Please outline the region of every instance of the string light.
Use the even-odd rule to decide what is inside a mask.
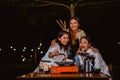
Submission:
[[[24,47],[24,49],[27,49],[27,47]]]
[[[40,47],[38,47],[38,50],[40,50]]]
[[[39,43],[38,47],[34,47],[34,48],[29,48],[26,46],[21,47],[21,48],[19,47],[19,48],[15,47],[12,45],[9,46],[9,49],[7,51],[9,51],[10,50],[10,53],[13,53],[16,54],[16,53],[19,53],[20,54],[18,58],[18,61],[21,61],[21,62],[32,62],[35,61],[36,62],[37,61],[37,56],[34,56],[40,53],[40,54],[43,54],[43,51],[41,51],[42,42]],[[0,52],[4,52],[2,48],[0,48]],[[21,52],[23,52],[21,53]],[[30,52],[29,51],[30,51]],[[29,53],[29,54],[28,53]]]
[[[21,50],[24,52],[25,52],[25,49]]]
[[[13,50],[16,51],[15,47]]]
[[[120,45],[120,42],[118,42],[118,45]]]
[[[13,47],[14,46],[10,46],[11,50]]]
[[[32,52],[35,50],[31,49]]]
[[[43,51],[40,51],[41,54],[43,54]]]
[[[25,56],[21,55],[22,58]]]
[[[32,55],[29,56],[32,58]]]
[[[1,51],[2,51],[1,47],[0,50]]]

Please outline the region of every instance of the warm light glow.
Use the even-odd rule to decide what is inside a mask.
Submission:
[[[25,52],[25,49],[21,50],[24,52]]]
[[[41,42],[39,46],[43,45],[42,44]]]
[[[38,47],[38,50],[40,50],[40,47]]]
[[[13,47],[14,46],[10,46],[11,50]]]
[[[13,50],[16,51],[15,47]]]
[[[23,57],[23,55],[20,56]]]
[[[22,60],[24,63],[26,60],[25,56]]]
[[[41,55],[43,52],[44,51],[40,51]]]
[[[120,42],[118,42],[118,45],[120,45]]]
[[[32,48],[31,51],[34,51]]]
[[[1,51],[2,51],[1,47],[0,50]]]
[[[27,47],[24,47],[25,50]]]
[[[32,55],[29,56],[32,58]]]

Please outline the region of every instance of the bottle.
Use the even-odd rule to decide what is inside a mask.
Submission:
[[[85,59],[84,62],[84,70],[85,74],[87,72],[89,72],[89,66],[88,59]]]

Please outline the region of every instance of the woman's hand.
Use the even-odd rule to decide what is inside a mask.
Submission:
[[[96,48],[92,46],[90,47],[95,53],[99,53],[99,50]]]
[[[51,47],[54,47],[56,44],[56,40],[55,39],[51,41]]]
[[[76,53],[78,54],[82,54],[82,52],[79,47]]]
[[[56,50],[55,50],[52,52],[54,56],[60,55],[58,54],[60,53]]]
[[[59,53],[57,50],[52,51],[54,52],[50,52],[48,56],[50,57],[48,58],[51,58],[60,54]]]
[[[66,62],[67,57],[65,53],[64,56],[63,62]]]

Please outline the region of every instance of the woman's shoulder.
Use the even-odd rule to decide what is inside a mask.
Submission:
[[[87,52],[91,54],[89,55],[100,55],[100,52],[97,52],[93,51],[90,47]]]
[[[87,51],[87,52],[91,54],[91,55],[96,54],[90,47]]]
[[[79,28],[78,35],[80,38],[79,37],[79,40],[82,36],[86,36],[86,34],[84,30],[80,29]],[[81,37],[80,37],[80,36],[81,36]]]
[[[53,49],[60,50],[60,45],[56,42],[57,43],[53,46],[49,46]]]
[[[79,29],[79,32],[86,32],[82,29]]]
[[[47,52],[51,52],[55,50],[59,50],[59,46],[57,42],[54,46],[52,45],[51,44]]]
[[[59,44],[56,42],[55,44],[50,46],[51,48],[55,48],[59,47]]]

